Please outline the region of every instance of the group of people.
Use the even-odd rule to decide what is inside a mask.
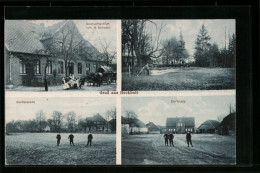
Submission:
[[[74,147],[74,135],[71,133],[68,137],[71,147],[73,145]],[[90,145],[91,146],[93,138],[93,136],[90,132],[88,135],[88,141],[86,146]],[[57,141],[57,146],[59,146],[60,145],[61,137],[60,133],[58,133],[56,137]]]
[[[67,81],[65,77],[64,76],[62,80],[63,88],[63,89],[67,89],[71,88],[76,84],[78,88],[80,86],[79,82],[80,83],[79,79],[78,79],[73,75],[75,74],[70,74],[67,79]]]
[[[165,146],[170,146],[168,145],[169,143],[171,144],[169,145],[174,147],[173,141],[174,137],[173,133],[165,133],[164,136],[165,142]],[[187,132],[186,137],[186,139],[188,147],[191,146],[193,147],[192,143],[191,136],[190,132]]]

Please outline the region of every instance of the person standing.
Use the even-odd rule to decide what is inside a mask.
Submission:
[[[175,147],[174,146],[173,141],[174,135],[171,133],[169,136],[170,147],[171,146]]]
[[[165,147],[167,145],[168,147],[168,140],[169,136],[166,132],[164,135],[165,141]]]
[[[193,148],[191,137],[191,135],[189,131],[186,135],[186,138],[188,147],[189,147],[189,143]]]
[[[93,137],[94,136],[90,133],[89,132],[88,138],[87,147],[90,143],[90,147],[92,142]]]
[[[59,132],[56,137],[57,141],[57,146],[59,146],[61,138],[61,136]]]
[[[71,134],[73,133],[71,133],[68,138],[70,141],[70,145],[73,145],[74,147],[74,141],[73,143],[74,136]]]

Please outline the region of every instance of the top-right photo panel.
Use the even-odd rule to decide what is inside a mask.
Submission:
[[[180,20],[155,20],[122,20],[122,91],[129,91],[135,90],[144,91],[166,91],[201,90],[226,90],[235,89],[236,49],[236,31],[234,19]]]

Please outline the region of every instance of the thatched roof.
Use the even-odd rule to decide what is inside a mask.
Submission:
[[[149,131],[159,131],[160,130],[153,122],[149,122],[149,123],[145,125],[147,126]]]
[[[231,130],[235,130],[235,113],[231,113],[225,117],[219,125],[220,128],[223,128],[228,127],[230,131]]]
[[[218,128],[218,127],[220,123],[218,121],[214,120],[207,120],[201,124],[198,128],[199,129],[203,129],[207,130],[210,129],[214,129]]]
[[[97,115],[93,115],[93,117],[88,117],[85,119],[92,121],[106,122],[106,120],[99,114],[95,114]]]

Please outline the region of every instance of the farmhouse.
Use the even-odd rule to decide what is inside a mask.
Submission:
[[[193,133],[194,131],[195,125],[195,121],[194,117],[177,117],[173,118],[167,118],[166,123],[166,130],[167,132],[171,132],[180,134],[184,133],[189,132]]]
[[[207,120],[201,124],[198,128],[198,132],[201,133],[217,133],[218,127],[220,123],[218,121],[214,120]]]
[[[133,118],[128,119],[124,117],[122,117],[122,122],[121,120],[123,127],[122,125],[124,132],[129,132],[131,134],[135,134],[148,133],[148,128],[141,120],[137,119],[131,119]]]
[[[95,114],[97,115],[93,115],[93,117],[87,117],[86,120],[89,125],[90,127],[91,125],[91,130],[89,131],[100,132],[104,132],[106,131],[108,126],[109,126],[109,123],[99,114]]]
[[[7,85],[21,86],[42,86],[45,76],[46,76],[49,85],[56,85],[61,83],[62,76],[63,77],[73,73],[76,77],[84,76],[92,72],[96,72],[99,66],[107,64],[104,57],[104,54],[100,53],[96,48],[83,38],[77,27],[73,21],[62,21],[49,27],[46,27],[28,22],[19,20],[5,20],[5,65],[6,69],[5,74]]]
[[[151,134],[160,134],[160,130],[153,122],[149,122],[149,123],[145,125],[148,127],[148,133]]]
[[[48,124],[43,130],[43,131],[48,132],[52,131],[51,130],[50,126]]]
[[[129,133],[133,132],[131,133],[148,133],[148,128],[141,120],[137,119],[135,123],[133,124],[135,125],[131,125],[133,126],[129,128],[131,128],[131,132]]]
[[[235,130],[235,113],[231,113],[225,117],[219,125],[219,130],[220,134],[225,135],[235,135],[236,131]]]

